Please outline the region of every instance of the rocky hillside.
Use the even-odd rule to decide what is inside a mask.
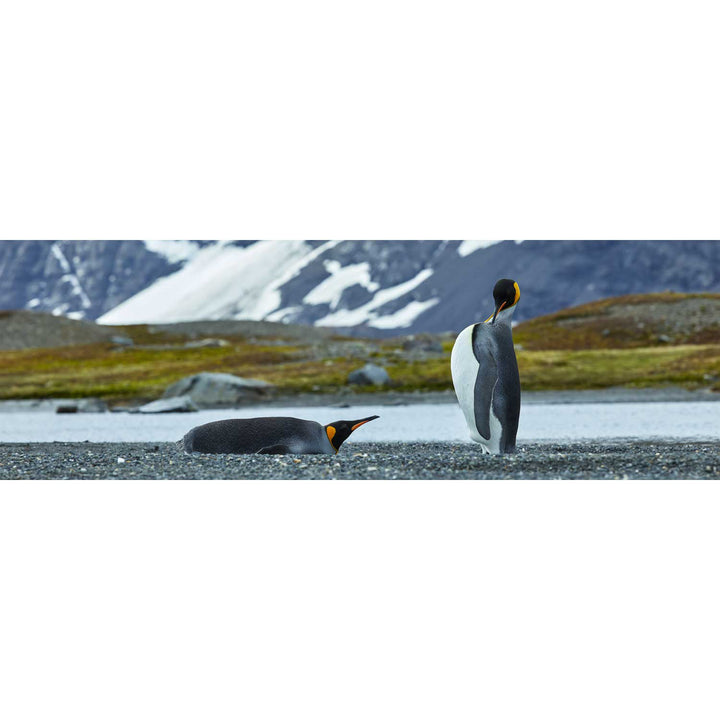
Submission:
[[[514,329],[515,342],[526,350],[579,350],[654,347],[666,345],[720,345],[720,294],[705,293],[687,294],[668,292],[610,298],[563,310],[520,323]],[[223,338],[236,341],[296,343],[329,347],[347,342],[359,343],[361,339],[342,334],[337,329],[264,321],[223,320],[144,325],[110,326],[43,313],[24,311],[2,311],[0,315],[0,350],[44,348],[101,343],[142,346]],[[434,345],[452,343],[456,333],[423,333],[397,337],[401,344]]]
[[[101,326],[89,321],[81,321],[59,316],[54,316],[43,313],[24,311],[11,312],[7,311],[0,311],[0,351],[9,350],[20,350],[32,348],[47,348],[110,342],[112,337],[117,337],[121,335],[116,328]]]

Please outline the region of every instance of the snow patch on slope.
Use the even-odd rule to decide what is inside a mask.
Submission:
[[[384,317],[389,323],[396,322],[405,323],[405,317],[401,315],[395,320],[391,320],[399,313],[383,316],[374,311],[393,300],[397,299],[410,292],[430,277],[433,273],[432,269],[426,268],[413,278],[395,286],[378,291],[371,301],[360,307],[351,310],[341,309],[318,320],[314,325],[333,327],[350,327],[365,323],[371,324]],[[394,325],[390,324],[382,327],[405,327],[405,324]],[[422,313],[429,305],[420,309]]]
[[[371,280],[370,269],[370,264],[365,262],[342,267],[337,260],[327,260],[323,263],[325,268],[331,275],[320,283],[304,297],[303,302],[312,305],[329,304],[332,311],[336,309],[344,290],[355,285],[360,285],[373,293],[379,288],[379,284]]]
[[[71,294],[79,296],[82,307],[85,309],[89,308],[92,304],[88,296],[84,290],[77,275],[73,273],[72,268],[59,243],[56,242],[51,245],[51,252],[58,262],[64,274],[61,277],[61,282],[68,282],[71,286]],[[54,315],[59,315],[67,312],[69,307],[66,303],[55,309],[59,312],[52,311]],[[73,313],[68,313],[68,316],[84,317],[84,312],[76,311]]]
[[[271,314],[280,309],[281,301],[281,295],[280,288],[290,280],[300,274],[303,269],[320,255],[337,245],[341,241],[328,241],[313,250],[310,246],[301,241],[301,245],[304,249],[304,255],[295,263],[284,268],[280,267],[270,268],[272,274],[279,273],[274,280],[267,282],[264,294],[257,300],[253,308],[242,311],[234,316],[236,319],[259,320],[268,319]],[[266,244],[269,251],[268,264],[274,260],[274,247],[278,246],[278,241],[264,241],[258,244]],[[279,241],[285,244],[298,244],[287,241]]]
[[[174,264],[186,261],[193,257],[200,249],[199,245],[196,241],[178,240],[144,240],[144,244],[147,250],[154,253],[165,257],[169,263]]]
[[[120,304],[98,319],[99,324],[127,324],[177,322],[209,319],[238,319],[261,320],[280,308],[281,297],[279,288],[298,273],[319,254],[335,245],[339,241],[332,241],[315,248],[303,241],[260,241],[246,247],[240,247],[219,243],[198,249],[180,270],[158,280],[149,287]]]
[[[57,242],[52,244],[51,249],[52,254],[58,261],[64,273],[71,273],[71,268],[69,263],[58,243]]]
[[[464,240],[458,247],[457,252],[461,257],[465,257],[480,249],[486,248],[497,243],[502,242],[502,240]]]
[[[367,325],[381,329],[389,329],[409,327],[422,313],[439,302],[439,298],[431,298],[425,301],[413,301],[393,314],[379,317],[369,321]]]

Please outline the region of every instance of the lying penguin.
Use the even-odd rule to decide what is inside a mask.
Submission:
[[[180,443],[186,452],[233,454],[336,454],[342,444],[358,427],[380,417],[376,415],[353,421],[337,421],[324,426],[317,422],[288,417],[265,417],[246,419],[231,419],[212,422],[195,427],[186,434]]]
[[[521,389],[517,362],[513,342],[511,320],[520,297],[519,286],[513,279],[499,279],[494,287],[493,293],[495,304],[494,314],[483,323],[474,324],[464,329],[457,337],[451,354],[451,374],[458,401],[466,420],[472,440],[480,444],[483,452],[491,454],[511,453],[515,451],[521,400]]]

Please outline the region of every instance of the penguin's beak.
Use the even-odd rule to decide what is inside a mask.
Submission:
[[[376,414],[375,416],[371,416],[354,422],[350,429],[351,432],[355,431],[357,428],[375,419],[380,418]]]
[[[504,308],[508,301],[504,301],[499,307],[496,307],[492,320],[493,325],[499,312]]]

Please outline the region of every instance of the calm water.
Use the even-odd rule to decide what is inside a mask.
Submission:
[[[367,405],[344,408],[305,407],[202,411],[197,413],[148,415],[117,413],[91,414],[56,414],[48,412],[16,412],[0,413],[0,442],[82,442],[157,442],[178,440],[195,425],[229,417],[243,417],[288,415],[327,423],[336,420],[352,420],[378,413],[381,418],[362,427],[350,440],[371,442],[426,441],[469,442],[465,422],[456,404],[435,404],[380,407]],[[518,442],[530,440],[587,440],[619,437],[685,439],[720,439],[720,402],[662,402],[640,403],[533,404],[523,407],[518,435]]]

